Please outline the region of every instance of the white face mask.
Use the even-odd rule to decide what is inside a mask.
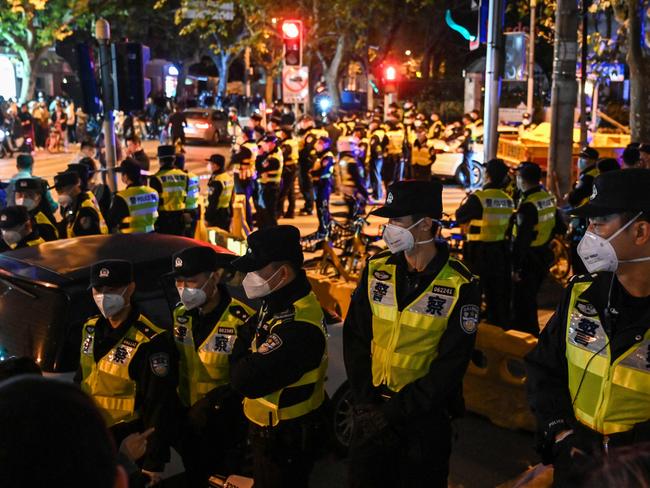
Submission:
[[[207,295],[204,290],[213,275],[211,274],[207,281],[199,288],[179,287],[177,289],[182,303],[188,311],[195,309],[203,305],[207,300]]]
[[[20,230],[2,230],[2,237],[6,244],[10,246],[14,245],[20,242],[23,238],[22,234]]]
[[[62,194],[58,196],[58,203],[63,207],[67,207],[71,205],[72,203],[72,197],[66,194]]]
[[[267,281],[256,272],[248,272],[242,281],[242,285],[246,294],[249,299],[252,299],[264,297],[272,293],[277,287],[273,288],[270,287],[269,283],[282,268],[279,268]]]
[[[407,228],[402,227],[390,223],[385,226],[382,238],[386,243],[391,253],[394,254],[404,251],[408,252],[413,249],[416,244],[422,244],[432,242],[434,238],[424,241],[415,242],[414,237],[410,230],[421,222],[424,219],[421,219],[416,222]]]
[[[96,304],[101,314],[107,319],[113,317],[123,310],[126,304],[125,300],[123,296],[126,291],[126,287],[121,294],[114,294],[112,293],[108,294],[98,293],[93,296]]]
[[[20,206],[25,206],[28,210],[29,211],[33,210],[36,208],[37,204],[35,200],[30,198],[16,198],[15,203]]]
[[[645,257],[621,261],[618,260],[615,249],[610,242],[620,234],[636,220],[641,215],[641,211],[632,219],[607,239],[601,237],[589,231],[587,231],[577,247],[577,251],[586,268],[589,273],[604,272],[613,272],[617,270],[619,263],[631,263],[649,261],[650,257]]]

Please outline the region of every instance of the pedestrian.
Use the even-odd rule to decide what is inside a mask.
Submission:
[[[629,146],[624,149],[621,157],[622,165],[621,164],[622,169],[628,169],[638,167],[640,167],[641,158],[639,148],[634,146]]]
[[[256,159],[255,166],[257,177],[258,186],[257,205],[257,224],[260,229],[271,227],[277,225],[277,209],[281,178],[283,166],[283,159],[282,152],[278,146],[278,140],[276,134],[267,134],[259,143],[260,151]]]
[[[34,119],[30,113],[28,104],[24,103],[21,107],[18,117],[18,122],[19,120],[21,130],[20,134],[24,139],[22,147],[18,148],[19,151],[30,153],[34,150]]]
[[[576,486],[576,476],[580,479],[593,458],[613,453],[614,448],[650,441],[650,394],[647,387],[650,371],[647,358],[650,329],[647,319],[650,309],[650,195],[647,190],[650,185],[650,169],[633,168],[625,171],[610,171],[596,178],[593,196],[588,203],[573,210],[574,214],[589,219],[589,227],[578,248],[588,274],[574,276],[569,283],[555,313],[542,332],[536,346],[526,357],[529,399],[537,420],[540,442],[538,446],[544,463],[554,465],[554,487]]]
[[[310,115],[306,114],[300,118],[297,134],[299,141],[299,169],[298,178],[300,191],[303,197],[304,205],[300,212],[300,215],[313,215],[314,200],[313,187],[310,172],[314,162],[313,156],[315,143],[317,138],[313,119]]]
[[[253,197],[255,184],[255,162],[259,151],[252,128],[243,128],[242,133],[241,140],[239,144],[235,146],[230,165],[233,172],[235,191],[236,195],[244,195],[245,218],[249,228],[253,228],[253,215],[251,201]]]
[[[185,127],[187,127],[187,120],[180,105],[176,105],[174,108],[174,112],[169,116],[166,127],[170,131],[171,137],[171,145],[174,146],[180,145],[181,152],[185,151],[182,149],[186,142],[185,137]]]
[[[185,232],[185,221],[184,216],[186,205],[188,182],[187,174],[175,167],[176,153],[173,145],[160,145],[157,150],[160,169],[150,180],[149,185],[159,194],[159,214],[156,223],[156,231],[160,233],[182,236]]]
[[[314,190],[315,201],[319,225],[317,232],[323,235],[329,227],[330,217],[329,202],[333,187],[333,176],[335,161],[333,153],[331,150],[331,138],[322,136],[317,139],[315,146],[315,161],[310,173]]]
[[[138,163],[142,170],[146,171],[150,171],[150,160],[148,156],[142,147],[141,141],[139,137],[134,135],[126,139],[126,151],[127,157],[130,157]]]
[[[208,160],[208,170],[210,174],[210,178],[207,186],[208,190],[207,203],[205,213],[205,218],[206,224],[210,227],[218,227],[229,232],[232,220],[232,207],[234,184],[233,176],[229,172],[225,170],[225,159],[223,155],[219,154],[212,154]]]
[[[295,190],[295,184],[298,173],[299,151],[299,142],[293,136],[291,127],[283,126],[279,131],[279,142],[283,157],[283,165],[281,187],[278,203],[278,216],[283,216],[284,218],[293,219],[295,215],[295,203],[296,199]],[[286,211],[284,211],[284,200],[288,201],[288,206]]]
[[[152,485],[159,482],[165,464],[170,458],[169,446],[173,433],[177,403],[176,390],[178,383],[178,355],[170,333],[165,332],[140,311],[136,303],[132,301],[136,288],[132,263],[124,260],[104,260],[93,264],[89,273],[93,299],[100,313],[87,319],[82,329],[80,366],[75,375],[75,382],[80,384],[81,390],[93,398],[118,446],[129,434],[144,431],[151,428],[155,429],[147,443],[146,453],[142,462],[142,471],[151,478]]]
[[[282,225],[254,232],[248,236],[248,253],[232,262],[234,268],[246,274],[242,283],[248,299],[262,299],[260,311],[240,327],[230,357],[230,378],[232,387],[244,396],[244,413],[250,424],[249,434],[252,451],[255,486],[259,488],[307,487],[317,451],[325,439],[321,436],[324,408],[324,384],[327,365],[327,348],[323,312],[302,268],[303,258],[298,229],[292,226]]]
[[[370,258],[355,292],[343,327],[343,353],[353,401],[354,417],[348,467],[350,487],[406,486],[447,487],[452,434],[451,419],[463,414],[462,381],[473,351],[479,319],[480,299],[477,281],[462,263],[451,257],[446,243],[435,239],[442,214],[442,184],[437,181],[426,182],[407,180],[389,186],[385,205],[374,211],[374,215],[389,219],[383,233],[389,249]]]
[[[74,171],[65,171],[57,174],[54,179],[54,187],[58,194],[58,200],[63,221],[60,223],[59,234],[68,238],[87,235],[108,234],[108,229],[101,211],[92,193],[81,191],[81,180],[78,173]]]
[[[386,154],[386,148],[388,144],[388,140],[384,129],[381,125],[381,120],[378,118],[373,118],[369,125],[369,180],[373,199],[380,200],[383,198],[383,192],[382,179],[384,159]]]
[[[421,126],[414,130],[416,136],[415,140],[410,143],[411,148],[410,153],[411,155],[413,179],[423,181],[427,181],[431,179],[432,175],[432,167],[436,159],[435,149],[429,143],[427,136],[427,131],[425,127]]]
[[[502,159],[491,159],[486,166],[486,182],[482,189],[477,190],[467,197],[457,210],[455,215],[457,224],[467,226],[467,235],[463,250],[463,260],[474,274],[480,277],[481,296],[485,297],[487,321],[507,329],[510,322],[510,282],[509,243],[507,234],[514,212],[514,200],[503,190],[508,182],[508,168]]]
[[[192,238],[195,236],[198,223],[201,217],[200,198],[200,185],[198,175],[190,171],[185,169],[185,154],[176,154],[174,166],[178,169],[184,172],[187,176],[187,193],[185,203],[184,221],[185,227],[184,236]]]
[[[517,168],[516,184],[522,195],[516,211],[513,230],[512,252],[513,328],[520,331],[527,332],[535,336],[539,335],[537,295],[553,261],[554,257],[549,245],[557,230],[555,225],[561,225],[561,219],[557,217],[557,210],[555,197],[540,186],[541,170],[537,164],[530,162],[523,162]]]
[[[126,188],[117,192],[114,197],[108,215],[108,224],[112,232],[125,234],[140,233],[149,233],[154,231],[158,216],[159,198],[158,192],[144,183],[144,179],[142,175],[140,166],[132,158],[126,158],[121,162],[119,167],[116,171],[121,174],[121,179]]]
[[[208,477],[216,473],[228,474],[240,472],[247,427],[247,423],[241,408],[243,397],[231,388],[229,376],[229,358],[239,329],[253,313],[252,309],[229,294],[227,287],[223,284],[231,272],[230,264],[235,256],[216,253],[211,247],[197,246],[182,250],[172,256],[172,273],[181,301],[174,311],[174,338],[180,358],[179,395],[185,411],[180,444],[188,485],[194,487],[207,486]]]
[[[350,138],[339,146],[339,164],[341,167],[345,166],[352,185],[350,192],[354,201],[353,206],[349,207],[349,218],[354,219],[360,216],[365,216],[365,208],[369,198],[369,194],[366,184],[365,158],[366,150],[366,145],[362,146],[365,129],[362,127],[356,126],[352,132]]]
[[[0,252],[2,252],[29,247],[37,246],[45,242],[39,235],[37,227],[31,217],[26,207],[22,206],[10,206],[0,210],[0,230],[2,237],[0,244]]]
[[[27,209],[30,216],[38,231],[39,236],[45,241],[52,241],[59,238],[56,220],[45,200],[44,194],[47,187],[43,181],[32,178],[18,179],[15,184],[16,189],[15,198],[17,206],[23,206]]]
[[[87,167],[87,189],[95,198],[103,215],[108,215],[112,200],[112,195],[109,186],[99,180],[98,163],[94,158],[89,157],[85,157],[80,160],[78,164]],[[70,164],[69,168],[73,166]]]
[[[75,164],[80,162],[84,158],[95,158],[97,154],[97,148],[95,142],[91,139],[85,139],[81,141],[79,152],[75,156],[70,162],[70,164]]]
[[[16,165],[17,173],[12,176],[6,189],[6,197],[7,205],[15,205],[15,184],[17,180],[27,178],[33,178],[39,180],[46,187],[45,194],[45,198],[52,213],[57,210],[58,206],[57,202],[53,198],[45,180],[33,174],[34,164],[33,156],[28,154],[19,154],[16,159]]]

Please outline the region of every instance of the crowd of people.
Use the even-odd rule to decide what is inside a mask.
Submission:
[[[185,155],[176,143],[157,146],[158,169],[155,173],[136,133],[126,135],[126,152],[117,169],[124,187],[113,195],[101,180],[101,147],[86,139],[66,170],[55,175],[53,187],[35,175],[32,155],[17,156],[18,173],[7,187],[7,206],[0,210],[0,228],[5,250],[39,245],[48,240],[104,233],[161,233],[194,237],[201,217],[207,225],[230,230],[234,205],[239,205],[252,232],[247,237],[247,253],[238,258],[197,244],[170,256],[170,268],[181,303],[173,310],[173,329],[165,331],[138,308],[133,264],[111,259],[95,263],[90,271],[90,288],[99,313],[88,318],[83,327],[76,381],[95,406],[67,386],[54,394],[46,381],[23,378],[0,386],[9,391],[19,388],[68,398],[92,421],[99,411],[111,435],[99,428],[95,442],[106,442],[106,476],[118,487],[129,477],[133,486],[158,482],[172,446],[182,455],[189,487],[203,487],[212,473],[241,472],[250,454],[255,487],[307,486],[315,460],[326,443],[324,387],[328,355],[324,315],[304,270],[300,230],[277,220],[296,218],[296,186],[303,195],[302,215],[318,215],[318,235],[328,233],[330,194],[339,190],[386,222],[382,236],[388,248],[369,258],[352,298],[343,328],[343,357],[352,395],[353,419],[347,482],[354,487],[401,486],[447,487],[453,420],[463,414],[463,378],[473,353],[481,320],[539,335],[539,342],[526,358],[529,398],[538,423],[538,450],[544,463],[555,465],[555,486],[641,486],[649,481],[650,401],[648,394],[650,333],[646,322],[650,293],[650,177],[648,144],[630,144],[620,160],[600,157],[595,148],[583,147],[578,160],[578,179],[561,209],[542,181],[542,168],[525,161],[512,170],[499,158],[485,163],[486,184],[472,192],[456,211],[456,221],[467,230],[462,261],[441,239],[443,184],[434,176],[437,140],[456,141],[457,151],[467,158],[483,127],[476,111],[445,127],[435,113],[428,118],[408,105],[388,107],[387,115],[342,113],[340,119],[323,124],[279,106],[268,114],[254,114],[243,127],[230,112],[234,141],[229,159],[216,153],[206,160],[209,178],[203,201],[198,176],[185,169]],[[563,232],[569,214],[575,271],[551,320],[540,333],[536,299],[554,257],[550,245],[555,234]],[[225,285],[238,271],[244,276],[241,285],[249,303],[232,297]],[[7,400],[0,401],[0,416],[20,415],[15,407],[24,397]],[[0,450],[3,464],[12,459],[10,450]],[[27,481],[32,472],[9,471]],[[120,467],[113,443],[124,455]],[[32,480],[7,486],[33,486]]]

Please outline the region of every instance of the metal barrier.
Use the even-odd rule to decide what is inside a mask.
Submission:
[[[525,387],[526,373],[523,358],[537,343],[537,339],[530,334],[512,330],[505,331],[499,327],[482,322],[479,326],[476,344],[473,356],[464,379],[464,396],[467,409],[487,417],[496,425],[513,429],[535,430],[535,420],[529,408]]]

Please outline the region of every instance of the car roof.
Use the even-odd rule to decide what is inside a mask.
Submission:
[[[131,261],[135,266],[144,265],[164,259],[169,259],[171,271],[171,256],[178,251],[190,247],[202,245],[212,247],[217,251],[232,254],[230,251],[218,246],[188,238],[170,235],[153,233],[149,234],[121,234],[88,236],[47,242],[40,245],[6,252],[0,254],[0,274],[8,274],[32,281],[38,281],[60,286],[72,281],[84,280],[88,277],[89,269],[93,263],[106,259],[125,259]]]

